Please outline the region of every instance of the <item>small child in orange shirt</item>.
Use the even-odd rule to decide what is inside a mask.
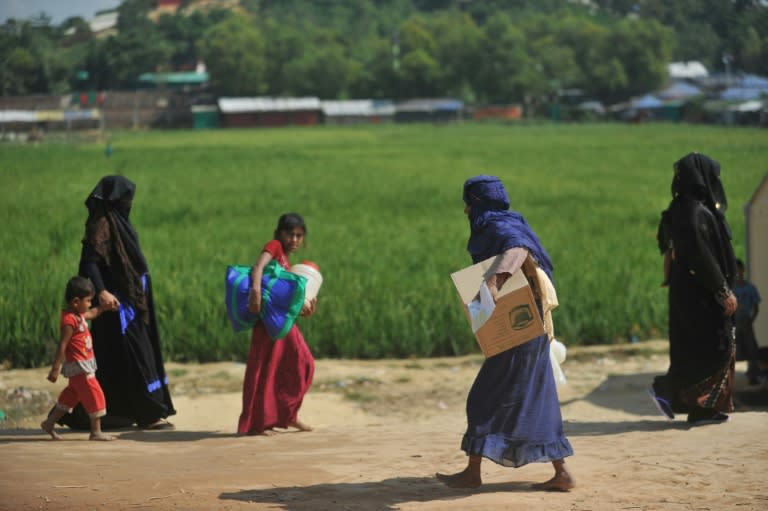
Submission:
[[[55,440],[62,439],[54,430],[55,423],[66,414],[70,412],[80,401],[89,416],[91,429],[89,440],[113,441],[115,437],[104,434],[101,430],[101,417],[106,414],[106,403],[103,391],[95,375],[96,367],[91,335],[86,320],[93,319],[106,309],[91,307],[95,291],[93,284],[86,278],[77,275],[68,281],[65,293],[67,308],[61,311],[59,346],[51,369],[47,377],[49,381],[56,382],[60,373],[69,379],[68,385],[61,393],[54,408],[46,420],[41,423],[41,428]]]

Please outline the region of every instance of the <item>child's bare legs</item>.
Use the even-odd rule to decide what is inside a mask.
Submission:
[[[573,478],[566,468],[564,459],[551,462],[555,470],[555,475],[549,480],[543,483],[532,485],[536,489],[550,491],[567,491],[575,487],[575,482]]]
[[[467,467],[462,471],[455,474],[445,474],[437,473],[436,477],[447,486],[453,488],[479,488],[482,483],[480,467],[481,468],[482,457],[478,455],[470,455],[468,461]]]
[[[109,441],[114,440],[117,438],[110,435],[104,434],[101,430],[101,422],[100,417],[90,417],[91,432],[88,440],[103,441]]]
[[[69,411],[56,406],[47,418],[40,425],[43,430],[47,433],[55,440],[61,440],[61,438],[55,431],[55,423]]]

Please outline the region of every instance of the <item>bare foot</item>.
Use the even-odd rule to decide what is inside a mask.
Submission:
[[[297,419],[297,420],[288,424],[288,427],[292,427],[297,429],[303,432],[313,431],[313,428],[303,423]]]
[[[532,485],[534,489],[545,491],[559,491],[566,492],[575,487],[575,482],[568,472],[560,472],[555,474],[555,476],[546,482]]]
[[[258,433],[258,435],[263,436],[273,436],[277,434],[277,432],[272,429],[268,429]]]
[[[91,433],[89,437],[89,440],[96,441],[109,441],[116,440],[116,437],[109,435],[102,433],[104,432],[99,432],[97,433]]]
[[[457,488],[472,489],[480,487],[482,483],[480,476],[472,474],[466,469],[463,471],[452,475],[437,473],[436,478],[450,488]]]
[[[40,425],[43,430],[44,431],[50,435],[54,440],[61,440],[62,438],[55,432],[53,424],[49,424],[47,421],[43,421]]]

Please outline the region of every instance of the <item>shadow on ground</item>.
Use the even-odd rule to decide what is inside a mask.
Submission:
[[[114,430],[107,431],[122,441],[130,441],[156,443],[163,442],[188,442],[208,439],[231,438],[236,437],[236,434],[213,431],[182,431],[178,430],[150,431],[130,429]],[[51,441],[51,437],[38,428],[0,429],[0,444],[9,443],[47,441]],[[78,431],[57,427],[56,431],[61,436],[63,441],[69,441],[88,440],[89,431]]]
[[[647,392],[652,383],[654,378],[659,373],[638,373],[626,375],[610,375],[592,391],[583,397],[562,401],[561,405],[566,406],[577,401],[586,401],[596,406],[609,409],[622,411],[628,414],[638,415],[642,416],[656,414],[657,412]]]
[[[672,429],[689,429],[685,414],[679,416],[673,421],[668,421],[660,415],[648,394],[648,390],[658,373],[639,373],[627,375],[610,375],[598,386],[584,397],[562,401],[562,406],[581,401],[586,401],[596,406],[614,410],[619,410],[627,414],[640,416],[657,415],[658,419],[629,420],[617,422],[603,422],[571,421],[566,418],[565,429],[568,435],[581,436],[620,434],[635,431],[660,431]],[[756,387],[747,385],[745,379],[737,375],[733,396],[736,413],[743,412],[768,412],[768,386]]]
[[[386,511],[398,509],[401,504],[411,502],[450,501],[461,499],[471,495],[503,492],[514,493],[538,491],[531,488],[533,482],[517,482],[485,484],[481,488],[472,490],[459,490],[448,488],[434,478],[413,477],[387,479],[376,482],[350,483],[331,483],[302,487],[291,487],[245,490],[220,494],[219,499],[255,503],[272,504],[275,508],[290,511],[315,511],[319,509],[359,510],[372,511]]]

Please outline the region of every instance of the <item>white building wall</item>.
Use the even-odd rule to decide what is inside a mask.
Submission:
[[[755,323],[755,333],[759,347],[768,347],[768,173],[759,185],[750,201],[745,207],[745,211],[747,235],[747,278],[757,287],[762,299]]]

